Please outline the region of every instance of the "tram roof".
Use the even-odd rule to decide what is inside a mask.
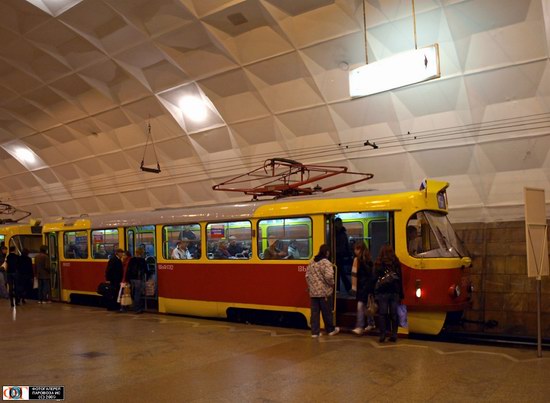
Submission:
[[[47,226],[55,227],[57,223],[61,227],[75,227],[110,228],[160,224],[179,224],[207,221],[245,220],[253,217],[284,216],[336,212],[378,210],[398,210],[403,204],[403,199],[416,195],[421,195],[420,191],[396,191],[366,190],[359,192],[346,192],[334,194],[321,194],[276,200],[252,201],[218,205],[208,205],[145,211],[124,212],[70,219],[65,219]],[[396,203],[398,194],[402,203]],[[389,196],[383,198],[379,196]]]

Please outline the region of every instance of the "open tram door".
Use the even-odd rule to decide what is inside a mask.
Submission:
[[[337,294],[339,286],[339,274],[338,272],[340,269],[336,263],[336,247],[334,225],[334,221],[335,215],[330,215],[326,214],[325,217],[325,243],[330,246],[330,261],[334,264],[335,285],[332,299],[332,303],[333,323],[338,326],[336,314],[337,312]]]
[[[59,269],[58,240],[56,232],[50,232],[46,234],[46,244],[48,248],[48,254],[50,265],[51,296],[51,300],[60,301],[61,299],[61,272]]]
[[[129,227],[125,229],[125,236],[126,248],[134,257],[138,248],[143,249],[145,258],[147,265],[147,269],[144,278],[142,279],[143,289],[143,294],[145,310],[154,311],[158,311],[158,285],[156,249],[155,240],[156,242],[155,225],[146,225],[142,226]]]
[[[371,260],[375,261],[382,246],[388,243],[393,243],[393,213],[389,211],[366,211],[362,212],[348,212],[325,215],[326,242],[331,246],[331,260],[336,266],[336,278],[335,307],[336,325],[354,329],[356,323],[357,301],[356,296],[349,293],[352,286],[352,279],[351,275],[354,255],[354,246],[356,242],[364,242],[371,255]]]

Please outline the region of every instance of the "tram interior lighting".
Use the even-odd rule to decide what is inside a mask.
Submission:
[[[400,53],[390,57],[373,62],[349,71],[349,79],[350,97],[356,97],[366,96],[441,77],[440,76],[439,53],[438,43],[430,46]]]

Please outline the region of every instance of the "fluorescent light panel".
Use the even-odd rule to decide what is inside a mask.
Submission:
[[[352,70],[349,74],[350,97],[360,97],[374,94],[429,80],[440,77],[439,54],[439,50],[438,43],[430,46],[401,53],[360,67]]]
[[[43,168],[47,166],[40,158],[37,154],[24,144],[19,141],[14,141],[7,143],[3,144],[0,146],[22,165],[29,170],[34,170]]]

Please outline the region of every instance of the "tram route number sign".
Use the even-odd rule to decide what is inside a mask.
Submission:
[[[52,400],[59,401],[64,400],[64,386],[3,386],[2,396],[2,400],[7,401],[44,400]]]

